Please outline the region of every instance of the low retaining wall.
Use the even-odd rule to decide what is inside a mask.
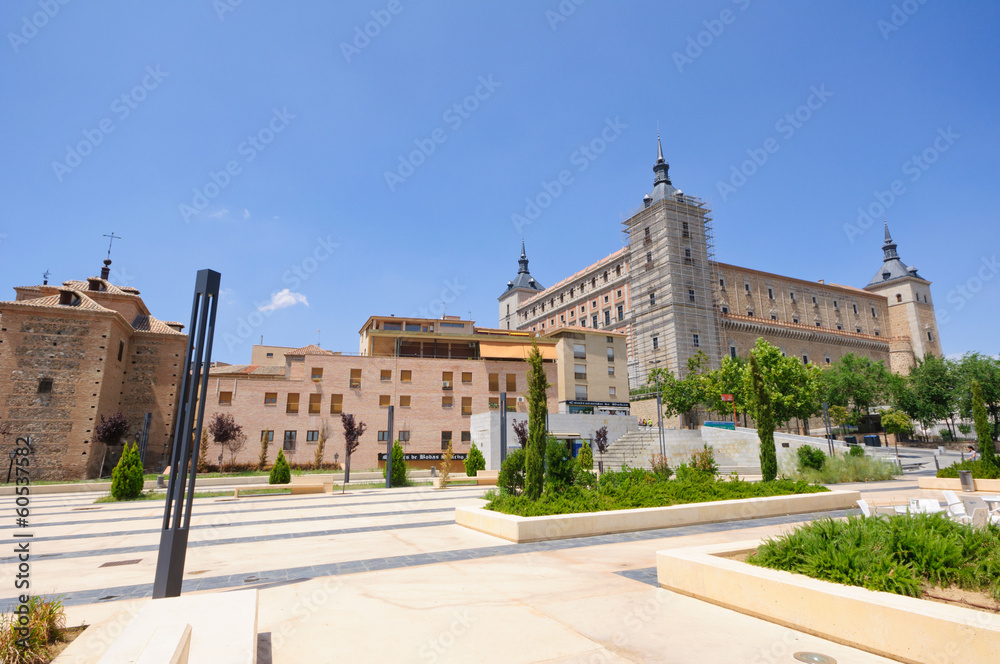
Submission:
[[[928,662],[961,662],[971,664],[995,662],[1000,651],[1000,615],[935,602],[832,583],[782,571],[761,568],[719,556],[755,549],[760,542],[753,541],[657,552],[657,572],[660,585],[664,588],[839,643],[911,664],[924,664]]]
[[[952,490],[958,492],[962,491],[960,480],[955,478],[920,477],[918,480],[918,485],[920,489],[936,490]],[[988,480],[990,479],[974,479],[974,486],[976,491],[1000,493],[1000,479]]]
[[[520,543],[659,529],[703,523],[709,523],[852,508],[861,495],[856,491],[831,491],[821,493],[780,496],[677,505],[673,506],[533,517],[520,517],[487,510],[481,507],[457,507],[455,517],[457,524],[513,542]]]

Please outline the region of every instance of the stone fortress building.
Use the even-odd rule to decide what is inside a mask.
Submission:
[[[180,368],[184,361],[187,338],[180,323],[162,321],[152,316],[136,288],[110,284],[110,259],[105,261],[100,276],[80,281],[66,281],[60,286],[43,285],[15,287],[16,300],[0,302],[0,419],[3,446],[14,446],[14,437],[31,436],[35,447],[31,469],[31,479],[80,479],[98,477],[108,449],[94,438],[95,423],[120,411],[130,421],[129,442],[137,439],[147,412],[151,417],[145,460],[146,470],[161,469],[171,441],[173,417],[177,406]],[[113,457],[121,448],[109,451]]]
[[[523,245],[516,278],[508,283],[499,300],[499,323],[502,328],[546,333],[565,327],[618,332],[627,335],[629,381],[632,389],[645,384],[650,369],[659,366],[681,376],[692,356],[702,350],[716,367],[724,356],[745,356],[759,337],[807,363],[828,364],[851,352],[884,362],[893,372],[906,373],[925,353],[942,354],[929,281],[900,259],[886,223],[883,264],[864,288],[799,279],[719,262],[715,259],[711,212],[706,203],[673,187],[658,137],[653,190],[644,196],[641,206],[623,222],[624,247],[546,289],[531,276]]]

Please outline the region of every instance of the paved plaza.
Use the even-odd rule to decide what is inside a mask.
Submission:
[[[454,508],[481,504],[482,487],[454,487],[443,491],[421,488],[355,490],[342,494],[195,499],[183,594],[259,588],[259,662],[672,662],[793,662],[794,651],[825,653],[842,663],[859,664],[891,661],[658,588],[654,567],[656,550],[751,539],[773,535],[819,515],[800,515],[517,545],[454,524]],[[69,624],[88,623],[105,647],[151,595],[163,505],[160,501],[95,504],[93,494],[33,495],[32,575],[37,592],[64,594]],[[902,502],[911,497],[940,497],[907,480],[850,486],[874,503]],[[101,648],[70,648],[59,662],[97,662]],[[2,557],[6,588],[12,588],[13,557]],[[13,550],[8,538],[3,551]]]

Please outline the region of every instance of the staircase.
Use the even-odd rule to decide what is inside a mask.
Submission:
[[[608,451],[603,455],[604,470],[619,470],[625,465],[635,468],[640,467],[648,469],[651,467],[650,458],[653,454],[660,454],[660,443],[658,429],[654,427],[641,427],[636,431],[628,432],[609,445]],[[595,454],[595,466],[601,458],[600,454]],[[697,435],[698,431],[692,431],[692,434]]]

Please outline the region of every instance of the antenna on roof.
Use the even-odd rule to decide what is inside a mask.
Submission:
[[[50,271],[47,269],[43,274],[43,285],[47,285],[48,284],[48,280],[51,275]]]
[[[317,329],[317,346],[321,347],[321,329]]]
[[[110,260],[110,255],[113,242],[114,239],[124,239],[119,236],[116,236],[113,231],[110,235],[104,233],[103,237],[109,237],[109,246],[107,258]]]

